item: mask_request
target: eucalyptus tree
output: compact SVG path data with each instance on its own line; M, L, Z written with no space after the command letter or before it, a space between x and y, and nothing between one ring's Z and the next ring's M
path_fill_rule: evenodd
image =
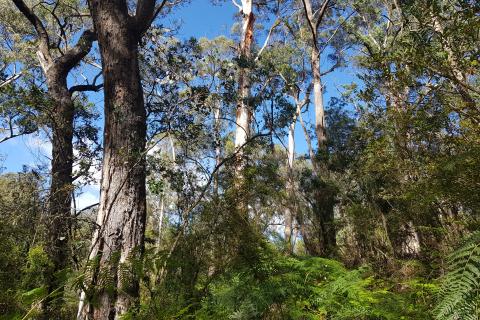
M68 267L69 255L68 245L71 207L74 177L73 172L74 156L73 152L74 122L76 115L76 104L72 95L74 92L100 89L95 85L67 86L67 78L69 74L85 57L90 51L95 38L93 31L89 29L89 19L84 19L80 13L86 10L78 4L65 5L58 2L50 4L44 2L30 8L23 0L14 0L13 3L29 25L24 28L12 25L6 26L9 31L16 33L12 38L21 39L27 39L33 36L37 59L46 81L48 99L46 103L47 107L43 111L47 126L51 129L52 135L51 139L52 145L51 174L48 204L49 222L46 250L53 264L53 268L46 277L48 289L48 295L44 303L44 317L48 319L59 316L60 303L54 302L55 298L62 295L63 281L58 274ZM27 61L18 61L18 65Z
M284 205L284 237L287 244L287 250L291 253L293 249L292 238L293 226L297 216L298 206L298 185L296 185L295 168L296 155L295 150L295 130L299 117L303 128L307 130L301 114L309 103L311 90L312 87L310 82L309 71L305 64L303 52L300 48L290 41L289 36L284 34L284 25L276 30L272 43L272 47L264 51L260 63L265 69L269 69L279 80L277 91L283 96L284 102L281 118L277 119L276 128L281 129L287 126L286 161L286 202ZM315 154L313 149L309 148L310 157L314 158ZM311 162L315 166L317 162Z
M237 166L235 167L237 179L241 180L242 172L245 167L245 161L243 158L243 148L250 136L250 129L253 112L249 104L249 100L251 92L251 83L249 67L251 63L252 49L252 45L254 42L254 28L255 16L253 10L253 0L242 0L240 5L235 2L238 8L241 18L241 30L239 43L238 60L239 65L238 76L237 102L236 113L235 146L238 153Z
M104 111L105 115L102 177L99 209L97 219L98 229L94 232L91 251L89 257L93 266L92 271L85 285L87 289L81 293L78 318L92 317L96 319L119 319L132 307L139 302L139 277L136 266L143 253L146 216L146 172L145 168L147 123L139 64L139 45L144 34L158 15L170 4L166 1L140 0L133 4L128 1L106 1L90 0L89 5L101 53L104 84ZM108 286L102 286L107 278ZM92 304L92 297L97 302Z
M293 115L290 129L292 133L298 119L303 130L312 168L312 178L309 185L315 181L323 185L329 178L327 165L324 161L328 151L326 147L327 136L326 132L324 98L325 84L321 82L323 77L341 67L345 62L345 52L348 46L347 42L341 40L343 33L343 23L350 15L343 4L327 0L322 2L304 1L293 1L289 3L289 16L283 18L280 30L277 34L296 52L295 62L292 62L292 67L301 70L295 74L280 74L284 81L287 93L294 102L296 110ZM301 215L297 216L300 227L303 231L303 239L310 253L317 255L325 255L331 253L335 245L335 234L332 203L325 200L332 194L318 186L309 191L317 190L308 196L317 199L312 202L313 214L309 219ZM302 115L302 108L307 107L312 101L315 117L315 124L314 128L316 140L317 150ZM325 59L327 63L321 66ZM289 140L292 148L293 141ZM313 99L309 96L313 94Z
M261 100L260 96L265 89L268 83L261 83L259 88L254 86L259 83L256 80L254 75L257 63L268 44L273 30L278 26L279 21L279 17L282 13L284 1L266 1L242 0L240 4L233 0L234 5L238 8L240 17L240 27L238 43L238 51L236 59L237 69L236 109L235 116L235 148L237 155L235 171L236 186L236 190L240 192L239 197L238 209L242 212L246 213L247 201L242 193L245 188L243 176L243 172L247 164L245 151L244 149L254 136L252 129L252 125L256 117L256 108ZM273 16L274 20L266 36L264 43L260 48L256 48L259 35L256 29L255 24L258 18L268 18L269 14ZM254 9L258 10L254 14Z

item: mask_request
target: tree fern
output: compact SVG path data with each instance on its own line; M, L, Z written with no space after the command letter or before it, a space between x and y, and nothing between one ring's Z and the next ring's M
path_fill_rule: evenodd
M479 320L480 312L479 306L480 298L479 292L480 288L480 231L474 233L465 240L460 247L451 254L448 262L449 264L448 273L444 276L442 286L439 292L438 302L435 311L436 319L449 320Z

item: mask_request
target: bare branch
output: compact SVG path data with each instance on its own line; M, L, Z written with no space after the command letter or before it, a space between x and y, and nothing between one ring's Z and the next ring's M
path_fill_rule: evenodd
M262 53L267 46L272 33L276 27L280 24L280 19L277 19L272 26L269 31L266 38L264 43L260 50L259 51L255 59L255 61L258 61Z
M239 4L234 0L232 0L232 3L238 8L239 12L242 12L243 9L241 5Z
M7 78L2 82L0 84L0 88L4 87L13 82L22 76L22 72L18 72L20 73L16 73Z

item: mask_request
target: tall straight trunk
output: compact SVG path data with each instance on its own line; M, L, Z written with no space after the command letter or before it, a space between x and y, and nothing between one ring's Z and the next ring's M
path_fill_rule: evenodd
M215 166L216 168L220 165L221 161L221 137L220 132L221 126L220 128L221 122L220 124L221 108L220 103L218 103L217 107L214 112L214 128L215 150ZM214 194L216 196L218 196L219 182L219 175L218 170L215 172L213 188Z
M235 148L237 152L237 160L235 170L235 174L238 184L241 186L243 178L243 170L245 167L244 153L242 148L246 143L250 135L250 128L252 117L252 112L250 104L249 106L250 88L251 84L250 79L250 70L247 66L251 57L251 48L253 37L254 15L252 9L252 4L253 0L242 0L242 32L239 47L239 55L241 62L239 70L238 81L236 120L235 143Z
M296 115L292 122L289 126L288 137L287 164L287 180L286 184L287 202L288 202L285 207L284 218L284 236L287 247L287 253L293 253L292 238L293 218L294 212L294 187L293 168L295 156L295 143L294 134L296 123Z
M47 81L48 95L52 104L50 111L48 125L52 132L51 179L48 203L48 212L47 238L45 250L53 264L52 268L46 271L45 277L48 294L42 305L43 311L41 318L46 319L52 319L61 317L61 312L64 281L58 276L59 272L67 268L70 256L68 244L69 228L71 223L70 216L73 187L72 169L73 165L73 141L75 108L72 97L73 88L69 89L67 85L67 77L69 73L90 52L95 36L90 30L85 30L76 43L67 50L59 57L54 57L51 51L51 45L48 32L39 17L21 0L13 0L13 3L35 29L38 40L37 57ZM87 90L88 85L82 88ZM97 90L93 86L91 90Z
M145 155L146 133L146 114L140 76L138 54L138 44L144 31L148 28L154 17L155 1L138 1L135 16L129 15L127 1L105 0L90 0L89 4L94 25L97 34L102 60L102 68L104 83L104 146L100 201L97 222L98 227L93 236L91 252L89 258L95 261L89 285L96 296L96 304L84 308L83 301L80 302L78 319L87 316L93 319L120 319L128 309L138 302L139 294L139 279L134 267L135 261L140 260L144 249L144 236L146 217Z
M162 235L162 231L164 215L164 207L165 197L162 193L161 197L160 202L158 209L159 210L158 217L158 225L157 229L158 235L156 243L156 251L157 255L160 251L160 248Z
M320 150L324 148L326 140L323 94L323 88L321 78L320 66L321 56L318 44L318 29L328 8L329 0L324 0L320 8L315 13L313 10L311 0L302 0L303 5L304 7L306 20L310 29L311 43L311 52L310 61L312 76L314 98L315 118L315 130L317 138L318 149Z
M327 256L331 254L336 244L336 234L334 223L333 204L334 206L332 190L322 179L324 174L321 170L321 166L313 153L313 149L309 138L307 138L314 174L314 178L319 184L313 192L314 202L312 206L313 215L309 225L302 226L304 242L306 247L310 254L321 256ZM315 130L318 152L322 151L326 152L326 141L325 114L323 96L322 74L320 70L321 54L318 44L318 30L328 9L329 0L324 0L320 7L314 13L311 0L302 0L305 13L306 22L310 31L311 40L310 43L310 62L314 99L315 121ZM300 116L300 119L306 136L308 136L306 129ZM303 218L301 223L307 223Z
M326 141L325 116L323 94L323 89L321 77L320 66L320 53L317 47L313 45L311 56L311 63L313 87L314 100L315 120L315 134L316 132L318 151L324 149Z

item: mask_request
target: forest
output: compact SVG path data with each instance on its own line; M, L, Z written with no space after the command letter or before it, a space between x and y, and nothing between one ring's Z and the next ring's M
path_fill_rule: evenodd
M480 316L480 3L475 0L0 0L0 320L151 320L160 319L477 320Z

